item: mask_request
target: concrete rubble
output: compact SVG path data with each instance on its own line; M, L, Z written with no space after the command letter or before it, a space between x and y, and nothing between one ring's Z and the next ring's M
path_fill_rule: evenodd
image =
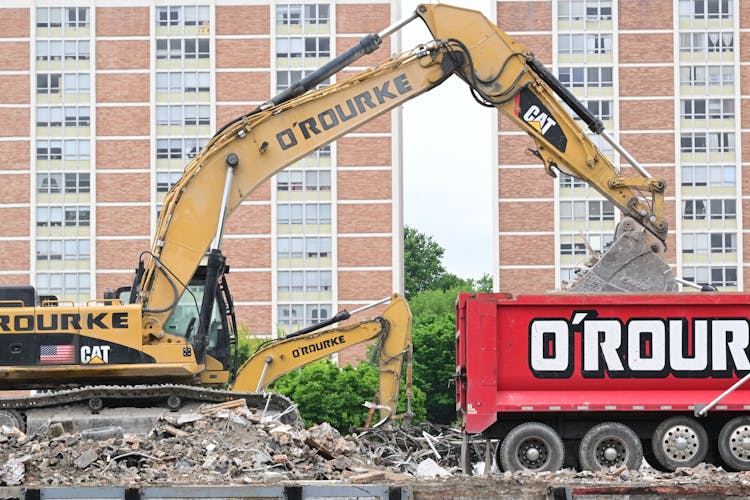
M306 429L296 429L269 418L263 418L247 408L242 400L209 406L184 414L166 413L148 435L123 434L118 428L96 429L82 433L73 433L51 424L44 435L28 436L14 427L0 426L0 486L75 486L236 485L318 480L335 480L358 484L389 483L448 487L457 480L476 482L480 492L482 482L492 481L494 491L513 491L518 488L542 491L556 485L579 487L637 485L648 488L698 486L750 488L750 473L728 473L709 464L668 474L644 466L638 471L617 469L595 472L564 470L554 473L497 472L494 462L491 476L470 478L460 475L458 467L461 443L460 431L454 429L429 425L377 429L345 436L326 423ZM470 448L476 470L483 471L484 441L476 440Z

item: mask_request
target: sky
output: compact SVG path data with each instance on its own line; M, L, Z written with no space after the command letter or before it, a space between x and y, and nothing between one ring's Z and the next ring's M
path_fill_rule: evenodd
M439 87L403 105L404 139L403 147L404 191L404 220L406 224L430 236L445 249L443 264L447 271L463 278L479 278L485 274L493 274L493 242L492 201L495 188L492 184L492 135L489 130L495 115L493 110L481 106L474 101L466 84L456 77L451 77ZM417 19L402 29L403 50L407 50L431 39L430 33L421 20ZM487 16L494 2L490 0L450 0L444 3L480 10ZM402 18L407 17L421 2L402 0Z

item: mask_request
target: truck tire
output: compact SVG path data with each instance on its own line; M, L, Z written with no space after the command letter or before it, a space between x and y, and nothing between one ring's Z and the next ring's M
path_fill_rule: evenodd
M695 467L704 460L709 448L709 441L707 433L701 424L693 418L684 416L677 416L666 419L659 424L654 431L651 442L654 457L662 467L670 471L674 471L679 467Z
M730 470L739 471L746 471L750 470L750 417L746 416L741 416L733 419L726 423L722 428L719 434L718 441L718 450L722 460Z
M502 442L498 453L501 465L505 471L515 472L524 470L534 472L548 471L553 472L558 471L562 466L564 459L564 443L556 431L547 425L536 422L528 422L519 425L512 429Z
M580 443L579 450L580 465L584 470L597 471L611 467L625 466L631 470L639 470L643 460L643 449L639 438L635 432L627 426L616 422L607 422L596 425L585 434Z

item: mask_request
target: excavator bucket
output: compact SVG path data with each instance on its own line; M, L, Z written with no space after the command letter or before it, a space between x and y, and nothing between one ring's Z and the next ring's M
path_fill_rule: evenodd
M678 285L668 264L664 261L658 248L653 247L648 235L633 219L626 217L618 225L613 242L605 252L594 259L593 265L587 266L572 280L565 286L566 290L579 293L616 292L671 292L678 291Z

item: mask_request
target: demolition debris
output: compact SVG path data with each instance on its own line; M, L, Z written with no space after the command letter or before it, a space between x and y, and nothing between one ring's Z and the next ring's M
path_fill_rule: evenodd
M0 482L3 486L43 487L48 486L118 486L229 485L283 483L301 481L332 480L355 484L391 483L408 486L414 490L467 492L475 487L478 494L486 493L487 483L500 496L521 490L543 493L548 488L562 485L580 489L667 488L723 488L726 492L750 488L750 474L728 473L711 465L702 465L693 469L679 469L672 474L658 472L645 465L638 472L622 468L595 472L564 470L554 473L499 472L495 463L491 464L488 477L484 475L485 440L468 443L477 478L459 476L461 433L456 429L426 424L408 427L380 428L345 436L326 423L306 429L297 429L251 411L242 399L204 407L180 414L167 412L148 435L127 434L117 427L93 429L80 433L68 431L62 423L50 424L40 435L29 436L13 426L0 426ZM497 451L494 441L490 455Z

